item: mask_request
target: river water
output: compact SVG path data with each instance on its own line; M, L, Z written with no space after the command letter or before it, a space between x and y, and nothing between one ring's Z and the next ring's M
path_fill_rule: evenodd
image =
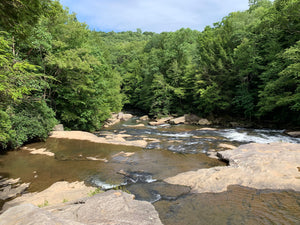
M227 166L224 162L208 157L210 153L224 150L219 144L228 144L236 146L252 142L262 143L279 142L287 142L300 143L299 139L294 138L284 135L283 130L251 129L238 128L236 129L218 128L214 130L202 129L198 126L182 125L171 126L167 124L160 126L152 126L134 127L137 117L131 120L100 131L96 135L103 136L120 133L129 135L126 139L131 140L145 139L149 141L146 148L102 144L85 141L49 138L46 142L30 144L28 148L45 148L54 153L56 157L51 157L43 155L33 155L26 151L14 151L0 156L0 176L14 178L20 177L23 182L31 182L28 192L41 191L58 181L84 181L89 185L107 189L121 186L135 195L136 199L152 202L159 214L163 224L300 224L300 193L287 190L283 191L273 190L259 190L236 186L230 186L226 192L218 193L192 194L189 187L166 184L163 179L183 172L217 166ZM92 158L102 159L102 161L93 161Z

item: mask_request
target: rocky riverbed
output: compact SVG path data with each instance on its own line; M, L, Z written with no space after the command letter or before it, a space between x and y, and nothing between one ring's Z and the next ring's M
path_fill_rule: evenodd
M161 224L151 202L155 207L164 224L193 224L202 217L194 215L206 205L205 215L213 214L221 224L230 217L226 196L232 196L232 202L249 200L248 195L255 193L257 202L251 207L259 207L262 222L266 217L274 222L292 218L297 221L298 214L292 210L300 207L295 203L299 197L300 165L299 139L285 135L284 131L278 130L210 127L208 122L198 118L203 125L187 125L187 118L174 118L164 122L157 120L152 126L146 117L134 117L124 122L118 123L94 134L78 131L54 131L52 135L46 142L27 145L19 151L9 153L0 157L1 175L4 176L1 183L2 197L13 197L20 188L22 193L29 186L28 192L39 191L35 193L25 193L4 205L4 212L0 218L0 224L19 224L15 221L22 218L22 224L28 224L27 218L37 218L36 223L41 224L49 220L62 224L135 224L135 214L142 215L139 224ZM272 190L276 199L290 198L283 206L287 211L281 209L281 204L272 208L259 202L261 190ZM146 200L148 205L142 204L130 195L114 190L91 197L86 197L95 193L95 187L102 189L116 188L123 185L140 200ZM82 209L98 214L107 208L120 219L102 217L88 218L92 213L84 217ZM107 205L99 206L93 211L96 205L109 200L111 205L116 201L128 215L121 215L111 209ZM245 207L234 219L236 225L242 221L250 221L253 216ZM228 212L223 214L222 218L215 213L213 206L214 199L221 199L222 211ZM270 210L276 212L280 211L280 218L269 218ZM147 216L136 210L135 205L139 208L148 210ZM264 201L272 201L273 197L267 196ZM277 193L276 190L282 190L285 194ZM246 187L257 188L249 191ZM242 214L244 220L238 220ZM212 200L206 202L205 197ZM15 180L7 178L22 178ZM77 218L75 214L83 216ZM192 205L194 210L188 208ZM69 182L57 182L63 180ZM15 211L15 217L11 216ZM149 219L148 214L153 216ZM86 182L75 182L77 180ZM7 195L11 191L12 195Z

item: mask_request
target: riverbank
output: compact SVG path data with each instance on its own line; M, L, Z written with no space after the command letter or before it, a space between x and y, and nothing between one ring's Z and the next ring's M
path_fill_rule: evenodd
M236 149L219 152L218 155L221 159L229 162L229 166L225 167L217 167L206 169L200 169L196 171L185 172L169 178L165 179L166 182L173 184L186 185L191 187L193 192L197 193L214 192L214 193L226 191L229 185L239 185L259 189L287 189L296 191L300 191L300 144L288 143L276 143L264 144L252 143L250 144L242 145Z

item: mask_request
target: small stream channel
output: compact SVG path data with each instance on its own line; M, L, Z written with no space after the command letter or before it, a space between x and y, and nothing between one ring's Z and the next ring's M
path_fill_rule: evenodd
M20 177L23 182L31 182L28 192L41 191L58 181L85 181L87 184L105 189L121 186L135 195L136 199L152 202L159 214L163 224L300 224L300 193L292 191L258 190L237 186L230 186L227 192L198 194L190 193L190 187L166 184L163 180L183 172L218 166L227 166L224 162L208 157L210 153L224 150L219 144L228 144L236 146L252 142L262 143L279 142L287 142L300 143L300 140L284 135L282 130L244 129L245 128L230 129L218 128L214 130L202 129L198 126L186 125L176 125L148 126L134 127L137 117L103 130L96 134L100 136L108 136L112 134L127 134L126 139L131 140L147 139L148 145L144 149L136 147L103 144L74 140L49 138L46 142L30 144L28 148L45 148L54 153L56 157L51 157L43 155L33 155L26 151L13 151L0 156L0 173L1 177L15 178ZM90 158L102 159L102 161L94 161Z

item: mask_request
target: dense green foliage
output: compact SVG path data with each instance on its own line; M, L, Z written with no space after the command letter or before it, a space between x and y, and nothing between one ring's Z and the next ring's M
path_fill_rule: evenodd
M277 0L273 2L266 0L249 1L249 10L241 12L233 12L212 27L206 27L202 32L183 29L173 32L157 34L143 34L135 33L134 40L131 33L123 34L100 34L104 41L110 40L109 48L112 60L111 62L121 75L123 79L122 90L126 97L126 105L143 110L153 115L160 115L173 113L180 114L192 112L202 116L220 116L227 115L250 120L267 120L273 123L300 125L299 100L299 78L300 2L299 0Z
M86 24L78 22L74 14L69 14L68 10L64 10L58 1L16 0L12 1L1 1L0 6L1 17L0 30L0 148L14 148L30 141L45 139L54 126L59 121L69 128L93 131L100 128L102 123L110 116L111 112L120 111L122 107L122 95L120 91L121 78L117 72L113 71L112 66L107 63L102 50L102 42L98 34L89 30Z
M290 124L300 127L300 0L261 0L249 1L249 9L242 12L233 12L211 27L207 26L202 32L189 29L181 29L175 32L164 32L160 34L149 32L142 33L140 29L135 32L130 31L117 33L113 32L109 33L90 31L86 24L77 21L75 14L69 14L68 10L63 8L58 1L46 0L3 0L0 4L0 148L14 148L33 140L45 139L55 124L61 121L67 128L91 131L99 129L112 112L118 112L124 107L137 108L154 116L173 114L195 113L201 116L217 117L227 115L256 121L265 120L278 124Z

